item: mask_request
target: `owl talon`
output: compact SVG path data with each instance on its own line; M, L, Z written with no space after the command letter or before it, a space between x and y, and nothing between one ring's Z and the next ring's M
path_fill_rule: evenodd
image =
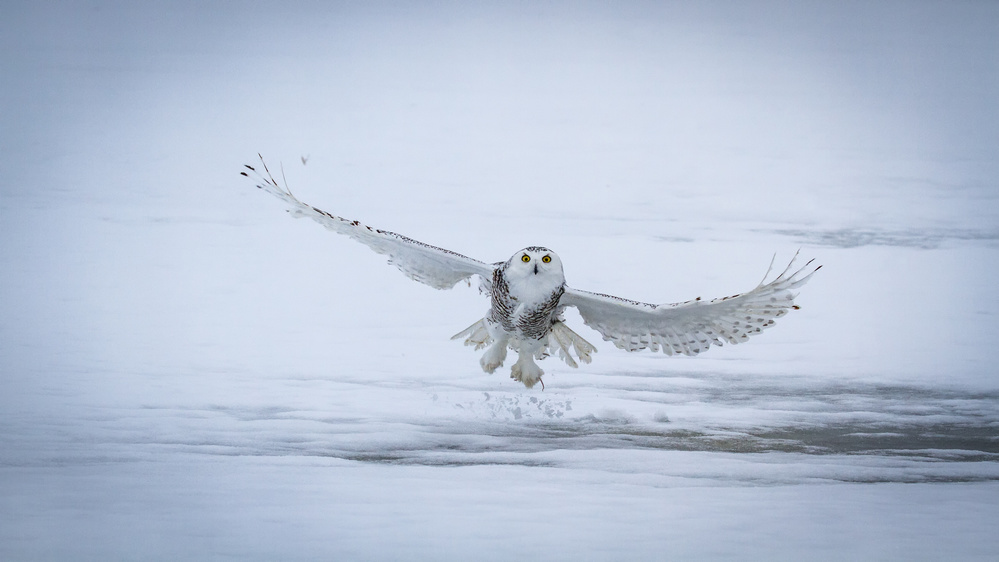
M511 378L523 383L528 388L532 388L536 383L540 382L544 372L533 360L529 355L522 354L511 368Z
M496 342L484 353L480 360L480 364L484 372L491 374L494 373L496 369L503 365L507 352L507 346L506 342Z

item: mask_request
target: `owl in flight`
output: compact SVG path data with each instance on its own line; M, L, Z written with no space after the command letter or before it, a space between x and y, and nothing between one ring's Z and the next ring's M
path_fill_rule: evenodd
M476 274L480 279L480 291L490 296L490 307L485 316L452 337L478 349L489 347L479 361L484 372L492 373L504 363L509 348L519 355L511 370L511 377L530 388L540 381L544 371L534 362L554 354L576 369L578 360L588 364L596 348L564 323L563 310L574 306L586 324L622 350L633 351L647 349L691 356L707 350L711 345L737 344L775 324L775 319L796 308L793 290L801 286L822 266L810 267L812 261L795 270L792 261L783 272L770 282L763 281L749 292L708 301L696 300L669 304L650 304L567 287L560 258L550 249L534 245L517 252L505 262L486 263L388 231L378 229L328 213L298 200L287 187L279 187L261 159L263 174L246 164L260 188L285 202L294 218L308 217L335 232L348 236L387 256L392 264L412 279L438 289L449 289Z

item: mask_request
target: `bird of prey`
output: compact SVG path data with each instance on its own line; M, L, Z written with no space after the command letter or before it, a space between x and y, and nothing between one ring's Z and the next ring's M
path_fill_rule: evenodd
M502 366L510 349L519 355L511 370L511 378L530 388L540 381L544 372L535 361L555 354L571 367L578 367L577 360L588 364L596 348L565 324L563 312L567 307L576 307L584 323L617 347L629 351L649 349L667 354L697 355L715 345L740 343L774 325L775 320L794 308L795 290L806 282L821 266L812 267L813 259L796 269L794 258L779 276L767 282L774 261L759 285L747 292L706 301L699 298L681 303L651 304L568 287L559 255L547 248L535 245L518 251L505 261L487 263L386 230L382 230L326 212L303 202L275 181L261 158L262 173L246 164L256 186L283 201L294 218L308 217L330 230L353 238L380 254L410 278L438 289L448 289L477 275L481 291L491 299L487 313L451 339L465 338L465 344L486 350L479 363L487 374Z

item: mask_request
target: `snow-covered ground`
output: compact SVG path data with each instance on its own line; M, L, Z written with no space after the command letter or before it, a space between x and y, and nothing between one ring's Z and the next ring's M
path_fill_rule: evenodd
M995 559L999 554L999 307L994 280L999 268L999 10L995 3L440 3L404 6L316 2L231 5L55 2L7 4L0 26L0 560L237 559ZM570 325L600 346L593 363L574 370L548 359L545 391L480 372L477 353L447 339L482 315L488 303L473 287L440 292L408 280L363 246L288 216L238 172L261 152L300 197L319 207L490 262L537 243L559 252L571 286L659 303L722 296L754 287L775 252L781 264L798 251L825 264L798 297L801 308L751 343L688 358L618 351L569 314Z

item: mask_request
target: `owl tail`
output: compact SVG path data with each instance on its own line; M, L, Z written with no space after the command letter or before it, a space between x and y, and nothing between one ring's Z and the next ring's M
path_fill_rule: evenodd
M493 340L488 331L486 324L485 319L483 318L457 334L451 337L451 341L466 337L464 344L467 346L474 346L475 350L479 350L490 344Z
M569 350L574 349L578 360L587 364L591 362L591 354L597 352L595 347L560 321L555 321L549 333L548 338L547 353L556 354L568 365L577 369L578 365Z

